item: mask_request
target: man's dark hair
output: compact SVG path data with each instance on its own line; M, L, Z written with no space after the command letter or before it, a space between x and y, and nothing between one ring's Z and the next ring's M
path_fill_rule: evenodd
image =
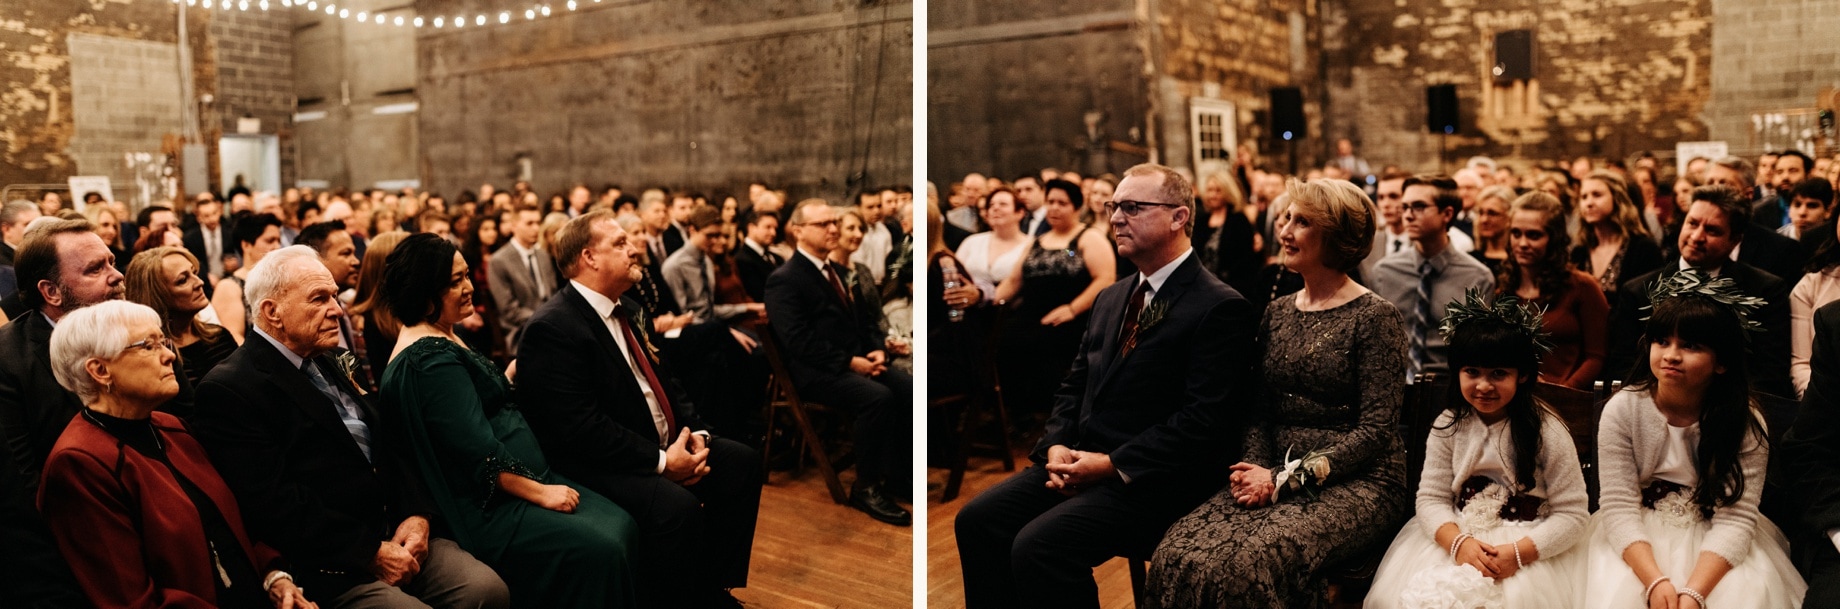
M892 186L890 189L899 194L910 194L913 192L911 187L904 184Z
M629 207L635 210L637 209L639 202L638 198L632 194L628 194L623 191L621 195L615 199L613 206L614 211L618 211Z
M1039 176L1035 174L1024 174L1011 181L1011 185L1018 185L1025 180L1033 181L1039 185L1041 184L1041 180Z
M1457 193L1457 185L1453 178L1441 174L1433 175L1421 174L1408 177L1403 184L1402 190L1421 185L1432 187L1437 191L1432 200L1440 210L1461 210L1462 200Z
M1832 208L1834 201L1834 185L1826 179L1821 177L1813 177L1802 181L1794 186L1791 193L1791 197L1801 197L1813 199L1819 201L1823 207Z
M559 229L555 236L555 241L552 253L566 277L575 277L578 273L577 265L583 252L593 244L592 225L602 220L612 220L616 217L612 211L602 209L589 212L570 220Z
M689 219L689 225L694 230L700 231L710 226L720 224L721 222L721 212L712 206L704 205L694 209Z
M15 254L14 265L21 303L31 309L40 309L45 303L38 287L39 282L47 280L59 285L60 254L57 250L56 237L63 234L93 232L94 227L88 220L56 220L42 225L26 233Z
M777 214L761 212L753 209L749 209L742 212L738 217L740 224L744 226L752 226L758 223L762 218L771 217L777 220L780 218Z
M451 276L456 248L444 238L428 233L418 233L404 238L386 259L381 288L381 294L392 315L399 319L404 327L412 326L434 319L441 311L443 298L451 286Z
M317 213L322 210L317 202L308 200L309 201L302 201L294 211L294 217L296 221L304 221L309 211Z
M347 230L345 223L340 219L312 224L302 229L292 242L296 245L305 245L310 247L320 254L324 254L330 238L336 232L342 232Z
M270 214L264 213L253 213L239 217L233 225L233 236L239 245L251 244L258 240L269 226L273 226L279 230L284 225L281 221Z
M1784 156L1792 156L1797 157L1801 161L1805 173L1813 171L1815 162L1813 158L1803 152L1793 149L1789 149L1778 153L1778 160Z
M146 226L150 223L152 215L160 211L174 211L171 207L160 205L151 205L139 211L136 217L136 223L141 226Z
M1734 242L1742 241L1751 219L1752 209L1746 197L1733 188L1720 184L1714 184L1695 188L1692 193L1692 202L1706 202L1716 207L1726 219Z

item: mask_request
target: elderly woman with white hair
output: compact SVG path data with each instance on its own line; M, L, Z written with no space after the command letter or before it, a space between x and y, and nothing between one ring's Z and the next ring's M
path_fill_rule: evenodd
M53 448L43 475L37 504L88 599L98 608L158 606L316 608L280 567L280 556L270 548L250 541L235 499L194 438L176 416L154 410L180 391L172 364L175 355L158 314L146 305L114 300L77 310L60 320L51 336L50 359L57 382L80 398L85 408L72 418Z

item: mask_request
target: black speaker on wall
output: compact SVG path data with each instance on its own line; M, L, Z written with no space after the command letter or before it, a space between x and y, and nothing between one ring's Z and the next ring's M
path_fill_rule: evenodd
M1521 29L1500 32L1495 35L1495 63L1492 71L1497 81L1530 80L1534 78L1535 68L1534 36L1532 30Z
M1449 134L1457 132L1459 105L1455 84L1430 85L1426 90L1427 102L1427 129L1432 133Z
M1304 138L1307 134L1307 122L1304 114L1302 92L1298 87L1280 87L1271 89L1269 93L1271 134L1280 139L1290 141Z

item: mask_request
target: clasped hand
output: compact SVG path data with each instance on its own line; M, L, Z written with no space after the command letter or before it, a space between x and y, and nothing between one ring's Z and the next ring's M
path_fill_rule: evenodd
M407 583L417 575L428 554L429 522L421 516L411 516L398 525L392 540L380 542L380 548L373 562L372 571L379 581L389 586L400 586Z
M880 350L870 352L865 356L852 357L850 361L850 367L852 371L865 376L872 377L878 376L886 371L886 354Z
M711 471L707 461L710 452L705 438L701 435L692 433L688 428L682 428L676 439L665 451L665 478L686 487L694 485Z
M1108 454L1073 450L1063 445L1055 445L1049 448L1045 468L1049 474L1049 480L1045 483L1046 487L1068 496L1074 495L1087 487L1117 476L1117 472Z
M1260 507L1271 503L1276 491L1271 470L1250 463L1240 462L1230 467L1229 488L1233 495L1237 504L1243 507Z

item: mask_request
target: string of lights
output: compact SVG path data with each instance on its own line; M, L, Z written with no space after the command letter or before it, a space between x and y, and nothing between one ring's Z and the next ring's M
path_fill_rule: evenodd
M516 18L516 11L509 10L493 13L442 15L434 17L376 14L361 10L354 13L348 8L342 8L331 2L321 3L316 0L261 0L173 0L173 3L213 10L269 11L272 4L278 3L282 8L302 9L314 12L322 12L331 17L367 24L422 28L426 27L458 29L510 23ZM556 11L548 4L527 6L521 13L525 22L550 16ZM574 11L586 4L598 4L604 0L567 0L562 6L565 11Z

